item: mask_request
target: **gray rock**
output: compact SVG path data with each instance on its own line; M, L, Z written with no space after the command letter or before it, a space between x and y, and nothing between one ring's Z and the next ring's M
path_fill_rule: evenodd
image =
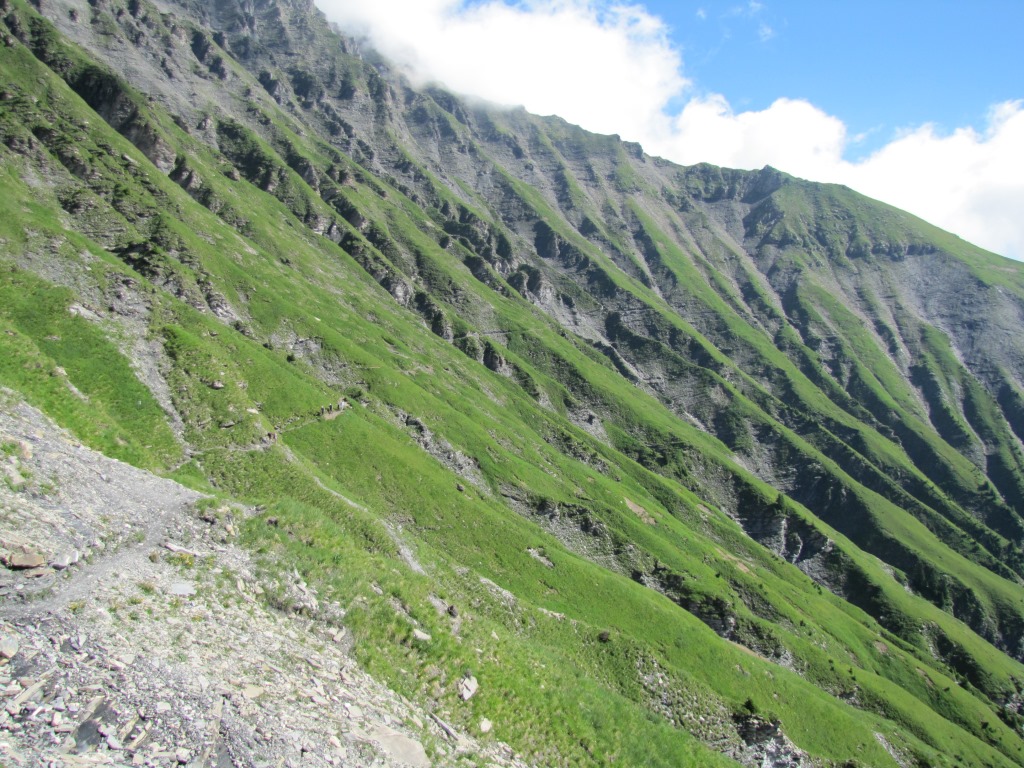
M172 596L187 597L194 596L196 593L196 586L190 582L175 582L170 585L168 591Z
M36 552L17 552L11 554L8 560L8 566L13 569L28 569L40 567L46 564L46 559L40 554Z
M63 570L77 563L80 558L80 553L76 550L60 553L51 560L50 566L57 570Z
M400 764L412 766L416 768L428 768L431 764L421 743L409 737L404 735L385 725L376 724L368 729L368 736L381 747L383 751Z
M19 652L19 643L16 638L9 636L0 636L0 657L9 660L13 658Z
M69 314L87 319L96 322L100 320L100 316L93 311L80 304L76 303L69 306L68 309ZM64 370L59 368L56 370Z
M418 628L413 628L413 636L415 640L423 642L428 642L432 639L431 635Z
M460 697L465 701L468 701L477 691L479 687L479 683L475 677L471 675L467 675L460 680L458 685Z
M242 691L243 697L249 700L253 700L261 696L265 693L264 689L260 686L249 684L244 687Z
M27 481L23 475L13 466L8 465L4 465L3 469L5 478L12 489L16 491L23 489L27 485Z
M189 750L184 748L178 748L174 754L175 761L179 764L184 765L188 763L191 758L191 754Z

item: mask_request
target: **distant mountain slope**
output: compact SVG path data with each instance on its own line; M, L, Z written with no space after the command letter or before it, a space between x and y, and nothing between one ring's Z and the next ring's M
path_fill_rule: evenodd
M1015 765L1024 753L1024 551L1024 269L844 187L807 183L768 167L755 173L668 163L614 137L593 135L559 120L467 103L437 87L414 88L375 54L332 30L309 3L280 0L147 3L0 0L0 139L3 173L0 380L95 448L211 493L269 507L247 532L253 549L295 568L345 607L360 662L398 689L466 727L484 717L501 725L496 735L539 764L659 764L780 761L834 765ZM481 681L481 692L464 702L456 684L467 670ZM425 626L436 642L415 642L412 627Z

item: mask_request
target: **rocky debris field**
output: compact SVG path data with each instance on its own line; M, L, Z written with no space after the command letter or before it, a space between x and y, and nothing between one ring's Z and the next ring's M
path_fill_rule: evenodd
M491 739L481 744L370 678L351 659L342 609L322 602L296 573L265 574L236 543L236 525L253 510L215 506L182 486L105 457L82 446L33 409L0 392L0 433L5 475L0 484L0 690L0 764L7 766L193 766L197 768L342 766L523 765L506 745ZM302 611L285 613L268 607L263 598L268 578Z

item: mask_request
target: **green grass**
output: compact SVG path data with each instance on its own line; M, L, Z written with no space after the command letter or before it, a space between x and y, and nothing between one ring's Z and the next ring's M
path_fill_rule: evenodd
M0 289L0 384L28 395L29 401L104 453L149 469L169 466L180 454L181 449L167 423L166 416L148 388L138 379L124 355L97 324L69 312L74 300L70 291L58 289L8 264Z
M709 748L750 704L781 723L787 736L822 762L893 765L876 732L921 764L1019 765L1024 744L1001 703L1022 684L1024 669L938 605L903 588L909 574L882 561L896 543L973 596L984 620L1007 626L1024 612L1021 587L995 555L1008 540L979 515L981 473L935 425L912 383L877 343L884 332L910 337L905 318L868 326L820 283L801 287L781 310L774 286L703 218L662 204L659 190L720 195L745 182L739 173L673 178L624 154L619 143L549 121L513 115L495 117L495 141L532 131L531 157L555 163L566 200L553 200L506 168L492 169L506 196L586 258L585 272L537 261L543 280L580 312L598 313L609 300L642 311L643 323L623 320L615 340L621 353L701 392L689 401L624 378L599 348L514 292L487 249L500 243L522 257L534 237L464 178L445 187L413 145L392 148L405 160L405 182L363 167L268 98L232 94L240 109L221 122L225 155L178 128L154 101L144 116L202 180L202 206L109 128L54 74L19 47L0 49L0 70L20 95L0 119L3 137L23 140L49 125L57 132L25 156L1 148L0 382L99 450L229 500L267 506L245 525L244 538L268 569L294 568L344 608L361 665L472 732L482 716L497 724L495 736L544 765L722 765L729 761ZM779 255L792 269L849 269L848 244L938 234L844 192L788 182L773 194L788 218L775 234L804 242ZM731 517L748 506L764 516L779 508L832 540L846 570L834 577L862 579L861 608L829 593L748 536ZM945 336L919 329L922 359L955 407L950 423L999 447L1007 489L1020 463L999 405L958 361ZM808 493L802 506L752 472L764 457L832 480L871 527L855 531ZM461 336L477 334L507 365L493 372L430 330L431 321L381 288L385 272L422 293ZM162 406L133 370L127 350L140 338L160 349L159 368L192 455L187 463ZM477 159L497 156L468 126L437 108L435 115ZM281 181L270 193L223 173L250 161ZM130 318L108 307L126 277L146 308ZM696 616L716 607L736 621L735 643L719 637ZM916 465L891 425L914 435L938 457L934 465ZM1018 291L1021 283L1000 261L984 258L975 273ZM622 254L618 262L574 228L585 215ZM326 201L328 188L357 209L368 224L354 228ZM442 249L440 228L462 216L475 234ZM319 176L320 197L295 169L343 169L343 185ZM577 175L584 150L614 171L598 181ZM820 340L828 334L849 369L824 370ZM470 703L458 700L454 683L470 671L482 686ZM319 217L343 232L348 251L306 226ZM825 215L835 200L855 211L857 232ZM359 89L378 88L361 63L343 58ZM569 420L582 410L596 414L598 437ZM865 297L861 313L881 319L884 296ZM320 412L345 396L353 407L331 420ZM61 154L89 122L75 149L88 173ZM234 61L231 72L256 94L261 87ZM666 280L660 294L638 277L646 269ZM93 305L100 320L68 312L75 302ZM959 652L938 658L930 648L943 638ZM457 605L459 629L434 603ZM418 575L402 557L406 547L428 573ZM63 53L80 68L88 57L68 45ZM215 316L219 296L233 309L233 319ZM432 634L427 644L412 640L413 625ZM405 142L389 128L378 141ZM468 266L486 262L483 282ZM642 235L655 251L636 250Z

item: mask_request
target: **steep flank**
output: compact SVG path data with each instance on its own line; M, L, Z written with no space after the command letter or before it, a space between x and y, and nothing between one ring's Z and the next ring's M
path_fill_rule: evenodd
M592 135L560 120L470 104L436 87L414 88L374 53L332 30L310 3L294 0L185 2L0 0L0 382L93 448L228 502L257 507L240 536L269 572L292 570L344 613L311 620L342 621L362 668L456 729L506 743L536 765L762 765L1019 765L1024 757L1024 550L1024 270L903 213L840 187L807 183L770 168L754 172L673 165L615 137ZM453 765L459 754L437 741L429 759ZM282 595L265 594L269 607L288 608Z

